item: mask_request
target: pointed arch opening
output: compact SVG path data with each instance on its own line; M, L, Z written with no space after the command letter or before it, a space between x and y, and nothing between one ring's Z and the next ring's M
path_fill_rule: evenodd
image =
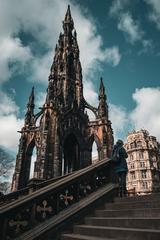
M94 139L92 146L92 164L93 164L97 163L99 159L98 148L95 140Z
M67 174L79 169L80 165L80 161L79 160L80 156L80 152L79 145L78 141L74 134L69 134L65 140L64 143L63 155L62 160L62 170L64 174Z
M34 165L36 157L36 151L37 153L36 149L35 142L33 139L28 146L26 152L24 162L24 166L25 164L24 169L25 169L24 176L24 180L25 186L26 186L29 180L29 179L33 178L34 170Z
M34 146L31 157L30 170L29 179L32 179L34 176L34 168L37 156L37 150L35 146Z
M92 164L94 164L100 160L100 155L101 143L97 135L96 134L92 134L92 135L89 140L89 144L91 153L91 160Z
M95 121L96 120L96 116L94 112L92 110L88 109L86 109L87 114L89 118L89 121Z

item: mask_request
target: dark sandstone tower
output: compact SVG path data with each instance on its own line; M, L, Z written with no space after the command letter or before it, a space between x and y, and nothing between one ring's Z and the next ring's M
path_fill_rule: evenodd
M55 49L55 54L52 66L50 72L46 100L39 113L34 114L34 89L32 89L27 108L24 125L20 132L21 134L14 175L13 174L12 191L26 187L30 178L31 158L33 153L33 149L36 148L36 159L34 167L34 179L40 180L44 180L63 175L82 168L92 163L92 145L95 140L97 147L99 160L109 157L111 153L113 142L113 134L110 121L108 119L108 107L106 102L105 87L101 78L99 93L99 104L98 108L93 107L86 102L83 95L82 71L79 56L79 49L77 41L77 35L74 29L74 25L69 6L68 7L63 24L63 33L60 33L59 39ZM95 115L95 120L90 122L85 109L91 109ZM39 125L35 122L40 118Z

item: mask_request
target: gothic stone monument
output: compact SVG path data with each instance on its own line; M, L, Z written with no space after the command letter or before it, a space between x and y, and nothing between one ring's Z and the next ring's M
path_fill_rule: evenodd
M12 183L12 192L21 189L27 186L30 176L31 160L34 148L36 148L36 160L34 166L34 173L33 178L41 181L64 175L92 164L92 147L94 140L97 144L98 156L99 161L110 156L113 143L113 132L111 127L111 123L108 118L108 107L106 101L105 89L102 78L100 82L99 99L98 109L87 103L83 95L82 71L79 56L79 49L77 41L77 36L74 25L69 6L68 7L63 24L63 33L60 33L59 39L55 49L55 54L52 66L50 72L46 100L40 111L36 115L34 112L34 87L32 90L27 107L24 124L20 132L21 135L19 144L19 148L17 156L15 170ZM90 122L86 109L90 109L95 115L95 120Z

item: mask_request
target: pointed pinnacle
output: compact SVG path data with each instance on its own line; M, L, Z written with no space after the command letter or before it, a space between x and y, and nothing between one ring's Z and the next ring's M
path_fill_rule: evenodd
M34 87L33 85L30 96L29 97L29 101L28 106L34 106Z
M77 33L75 29L74 31L74 37L76 40L77 37Z
M65 21L69 21L72 20L71 14L70 5L68 5L68 7L65 17Z
M31 95L35 96L34 95L34 85L32 88Z
M34 98L34 86L33 86L31 91L30 98Z
M103 91L101 90L105 91L104 83L103 82L103 78L101 76L100 81L100 91Z

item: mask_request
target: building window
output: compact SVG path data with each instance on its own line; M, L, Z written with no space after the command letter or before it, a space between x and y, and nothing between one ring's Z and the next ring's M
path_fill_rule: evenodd
M147 178L147 176L146 171L141 171L141 175L143 179Z
M137 141L137 147L142 147L142 142L141 141Z
M145 162L140 162L140 167L143 168L145 167Z
M131 179L134 180L135 178L135 172L131 172L130 175L131 173Z
M146 182L142 182L142 188L144 189L148 189L148 183Z
M134 163L131 163L131 169L134 169Z
M135 142L132 142L130 145L131 149L134 148L135 148Z
M143 159L143 152L140 152L139 155L139 159Z
M133 160L134 158L132 154L130 156L130 160Z

